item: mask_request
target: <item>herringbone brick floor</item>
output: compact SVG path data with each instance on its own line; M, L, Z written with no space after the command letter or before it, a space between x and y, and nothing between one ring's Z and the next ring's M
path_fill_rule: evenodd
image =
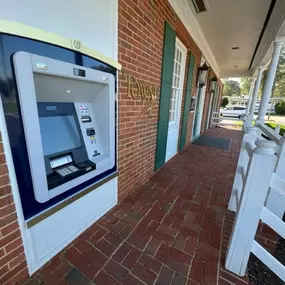
M233 217L226 209L232 185L242 137L242 131L217 128L206 131L206 134L231 139L231 145L229 151L195 145L191 145L172 159L144 185L131 194L127 198L75 240L72 244L34 275L26 284L33 285L41 284L64 285L136 285L140 284L173 285L187 285L248 284L247 278L240 279L229 273L223 267L224 257L232 225Z

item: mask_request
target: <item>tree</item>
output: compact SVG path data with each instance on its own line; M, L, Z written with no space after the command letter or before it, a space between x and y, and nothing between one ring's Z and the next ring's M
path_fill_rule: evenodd
M225 97L238 96L240 96L241 90L241 89L238 82L233 80L228 80L227 78L224 83L224 88L223 93Z
M240 81L241 89L241 94L244 95L249 95L250 89L250 87L252 83L252 78L248 77L244 77L246 78L241 78L241 83Z
M223 107L223 108L227 106L229 102L227 97L223 97L221 103L221 107Z
M275 105L275 113L281 115L285 115L285 101L283 101L285 100L281 101Z

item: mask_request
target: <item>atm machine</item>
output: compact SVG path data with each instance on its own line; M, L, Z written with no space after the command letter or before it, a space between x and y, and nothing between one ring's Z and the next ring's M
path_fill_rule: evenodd
M20 51L13 55L14 70L25 137L35 199L40 203L44 203L57 196L113 168L115 164L115 79L112 74L29 53Z

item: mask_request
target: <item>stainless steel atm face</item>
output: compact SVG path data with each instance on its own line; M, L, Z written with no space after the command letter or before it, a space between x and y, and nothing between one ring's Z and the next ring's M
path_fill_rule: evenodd
M35 197L37 201L42 203L114 167L115 163L115 81L112 74L107 73L23 52L18 52L13 57L20 104L32 178Z

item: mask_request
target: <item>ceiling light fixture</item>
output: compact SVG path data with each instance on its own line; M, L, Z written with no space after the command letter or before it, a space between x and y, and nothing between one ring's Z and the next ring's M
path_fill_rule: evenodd
M233 47L232 46L232 50L239 50L239 47L237 46Z

